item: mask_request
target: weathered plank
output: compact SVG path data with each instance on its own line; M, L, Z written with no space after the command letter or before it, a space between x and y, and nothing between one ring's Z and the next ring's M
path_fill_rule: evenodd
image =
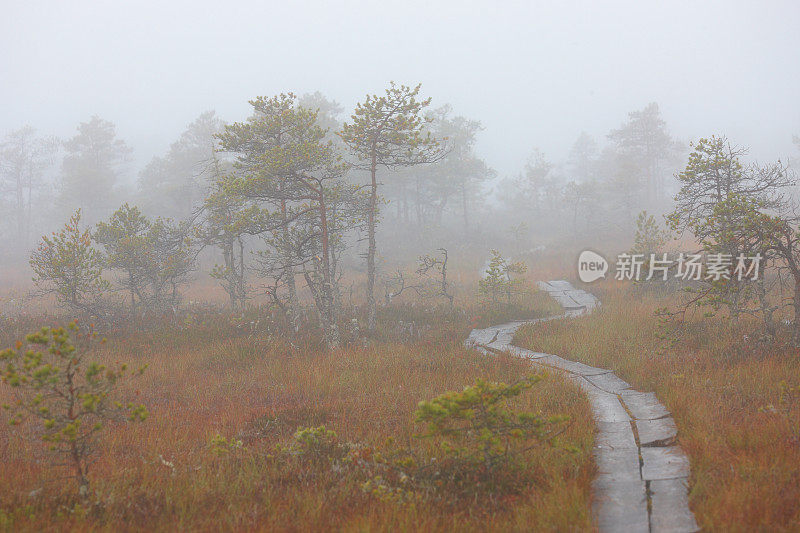
M586 305L595 305L599 301L592 295L582 290L573 290L566 293L574 300L579 303Z
M496 328L486 328L484 329L474 329L470 334L467 340L467 344L480 345L484 345L488 344L493 340L497 333Z
M577 302L570 297L568 293L562 292L551 292L550 296L554 298L560 305L566 309L571 309L580 308L584 306Z
M677 429L674 420L670 417L651 420L637 420L635 421L639 438L640 445L644 447L663 447L675 444L677 433Z
M500 331L495 339L494 343L504 346L510 345L513 339L513 334L506 331Z
M593 417L596 422L629 422L630 418L615 395L598 391L587 391L590 400L593 413Z
M509 345L504 348L504 350L513 354L519 357L528 359L533 360L540 359L548 356L547 354L536 352L522 348L513 345Z
M537 283L537 287L541 290L549 292L560 290L552 286L547 282L543 281L538 281Z
M628 481L641 480L640 471L640 462L638 448L599 449L595 447L594 452L595 460L598 471L598 476L602 476L610 480Z
M623 402L635 419L644 420L652 420L666 417L670 415L669 411L659 402L654 393L646 393L630 390L625 390L619 392Z
M611 372L606 374L602 374L591 376L587 376L587 380L599 388L605 391L616 394L625 389L629 389L631 385Z
M598 529L602 532L627 532L636 533L649 531L649 524L645 483L638 479L623 481L600 475L593 481L592 486L594 494L593 510L596 517Z
M540 363L545 364L576 374L584 376L596 375L609 373L610 371L606 369L597 368L577 362L564 359L558 356L548 354L547 356L539 361Z
M551 286L556 289L563 291L569 291L574 289L570 282L563 280L554 280L546 282Z
M685 533L694 532L700 529L688 504L687 479L682 478L662 480L654 480L649 483L649 487L651 499L651 531L655 533Z
M688 460L678 447L673 446L667 447L642 447L640 450L643 462L642 467L642 478L646 480L658 480L663 479L686 478L689 474L689 464Z
M629 421L619 422L607 422L601 421L596 423L598 429L595 440L595 445L597 448L618 449L638 449L630 423Z

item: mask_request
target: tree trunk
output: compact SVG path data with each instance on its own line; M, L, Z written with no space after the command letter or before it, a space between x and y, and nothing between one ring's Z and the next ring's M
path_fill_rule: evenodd
M441 291L443 295L447 298L451 306L453 305L454 301L453 295L449 294L448 288L447 275L447 270L448 254L446 249L442 249L443 257L442 265L441 270Z
M775 329L773 318L773 308L770 307L766 292L766 288L764 279L760 277L759 279L754 282L756 293L758 297L760 307L765 331L770 338L774 337Z
M793 345L800 348L800 277L794 276L794 296L793 300L794 316L792 340Z
M319 194L319 210L322 252L323 282L322 298L325 332L325 338L328 349L339 347L339 340L338 327L334 300L333 277L330 266L329 234L328 230L326 206L324 196L324 188L320 182L318 194Z
M239 262L239 269L238 274L235 270L234 272L237 284L237 293L236 295L239 301L241 307L243 310L246 296L245 285L244 253L244 244L240 236L236 238L239 246L238 250Z
M129 280L131 283L130 289L131 305L131 317L132 325L135 329L136 325L136 313L135 292L133 282L133 275L129 273Z
M232 310L237 310L237 303L234 285L235 272L235 264L233 248L233 242L230 241L223 244L222 248L223 258L226 270L225 275L226 277L221 280L230 300Z
M466 184L462 184L461 190L462 202L462 208L463 214L465 235L468 239L469 235L469 225L468 206L467 195Z
M73 441L70 447L70 453L75 470L75 474L79 487L79 494L83 500L88 499L89 482L86 476L85 470L83 466L81 457L77 443Z
M370 168L371 176L371 189L370 202L368 214L368 240L367 263L367 298L368 330L371 334L376 328L376 305L374 293L375 278L376 276L375 269L376 239L375 235L376 229L377 189L376 173L377 169L377 158L373 152Z
M291 248L289 240L289 233L287 217L287 208L285 199L281 199L281 209L283 241L282 243L284 264L284 268L287 275L288 303L287 317L292 328L296 332L299 330L298 317L297 313L298 305L293 263L291 256Z

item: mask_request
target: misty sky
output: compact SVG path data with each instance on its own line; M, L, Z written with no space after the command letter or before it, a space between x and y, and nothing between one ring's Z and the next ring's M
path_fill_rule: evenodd
M420 82L436 104L451 103L458 114L481 120L485 127L477 149L501 175L518 172L532 147L540 147L552 160L562 159L582 129L600 138L625 120L627 112L657 100L672 132L684 140L722 132L763 161L792 154L791 134L800 134L800 1L746 2L466 2L374 2L206 1L170 2L2 0L0 71L0 134L29 123L43 132L70 137L78 123L96 114L117 124L119 134L137 150L131 174L154 155L162 153L190 121L206 109L214 109L227 121L242 120L248 112L247 100L257 95L319 90L350 109L368 92L381 92L389 80L412 84Z

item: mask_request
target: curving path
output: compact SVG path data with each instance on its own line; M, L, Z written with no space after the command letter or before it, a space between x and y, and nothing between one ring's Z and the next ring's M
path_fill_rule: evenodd
M536 364L556 368L566 372L588 395L597 427L594 454L599 473L593 483L594 500L593 509L600 531L619 532L692 532L699 528L688 505L687 484L689 473L689 461L676 444L677 429L671 415L652 393L638 392L609 370L593 367L552 355L534 352L511 344L515 331L524 324L542 320L512 322L471 332L466 344L486 353L497 352L511 352ZM576 316L590 311L601 303L592 294L574 288L568 281L539 282L540 288L548 292L565 310L564 316Z

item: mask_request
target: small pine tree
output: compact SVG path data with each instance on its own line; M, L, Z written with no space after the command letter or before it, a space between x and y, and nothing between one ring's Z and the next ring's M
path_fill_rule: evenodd
M671 235L669 231L661 230L653 215L648 215L647 211L641 211L637 217L636 223L637 229L636 229L634 245L631 251L632 254L644 254L647 260L650 254L655 253L661 249L667 242Z
M367 301L368 329L374 332L376 325L376 304L374 294L376 274L375 258L377 253L376 234L379 216L378 171L380 167L393 169L435 162L441 159L446 152L437 139L433 137L427 125L432 119L423 115L423 111L430 103L430 98L418 100L421 85L410 87L391 82L384 95L367 95L365 101L357 104L351 122L344 124L339 136L355 157L357 165L370 173L371 181L366 223L367 235Z
M532 375L510 385L503 383L490 382L480 379L460 392L452 391L442 394L431 400L420 402L415 414L416 422L425 424L426 431L419 436L438 440L445 455L437 462L437 469L443 473L449 470L454 473L455 479L472 479L468 486L483 487L491 491L503 492L513 485L514 471L520 468L522 456L536 445L547 443L556 444L555 437L564 430L564 425L570 418L565 415L545 416L541 414L528 412L515 412L507 404L540 381L542 376Z
M80 228L81 212L79 208L71 217L61 230L49 236L43 236L38 248L32 253L29 262L35 274L33 281L43 294L55 294L59 303L74 312L96 314L98 300L109 287L108 282L102 278L104 261L101 253L92 247L90 230Z
M506 303L510 305L514 291L520 286L520 280L512 278L512 274L521 274L526 272L527 268L525 264L521 262L512 263L503 257L497 250L490 250L492 256L486 269L484 277L479 282L479 293L483 296L490 299L495 304L499 302L502 297L505 297Z
M125 203L107 221L98 223L94 238L106 250L109 266L124 273L120 285L129 293L131 314L134 319L139 308L154 310L163 310L176 305L179 299L178 286L183 283L194 268L195 250L188 236L188 228L174 224L171 220L158 218L150 221L136 206L131 206Z
M106 421L115 420L143 421L147 416L146 407L132 402L123 403L114 399L115 388L126 375L126 365L114 370L96 362L86 362L85 357L96 334L91 328L82 332L75 321L64 328L45 328L26 336L25 342L19 341L15 347L0 352L0 380L10 388L14 399L11 404L4 404L3 408L11 412L9 423L16 426L28 418L39 419L37 437L47 445L49 449L71 466L82 498L88 495L88 460L93 451L94 438L104 427ZM145 371L143 366L137 373Z

